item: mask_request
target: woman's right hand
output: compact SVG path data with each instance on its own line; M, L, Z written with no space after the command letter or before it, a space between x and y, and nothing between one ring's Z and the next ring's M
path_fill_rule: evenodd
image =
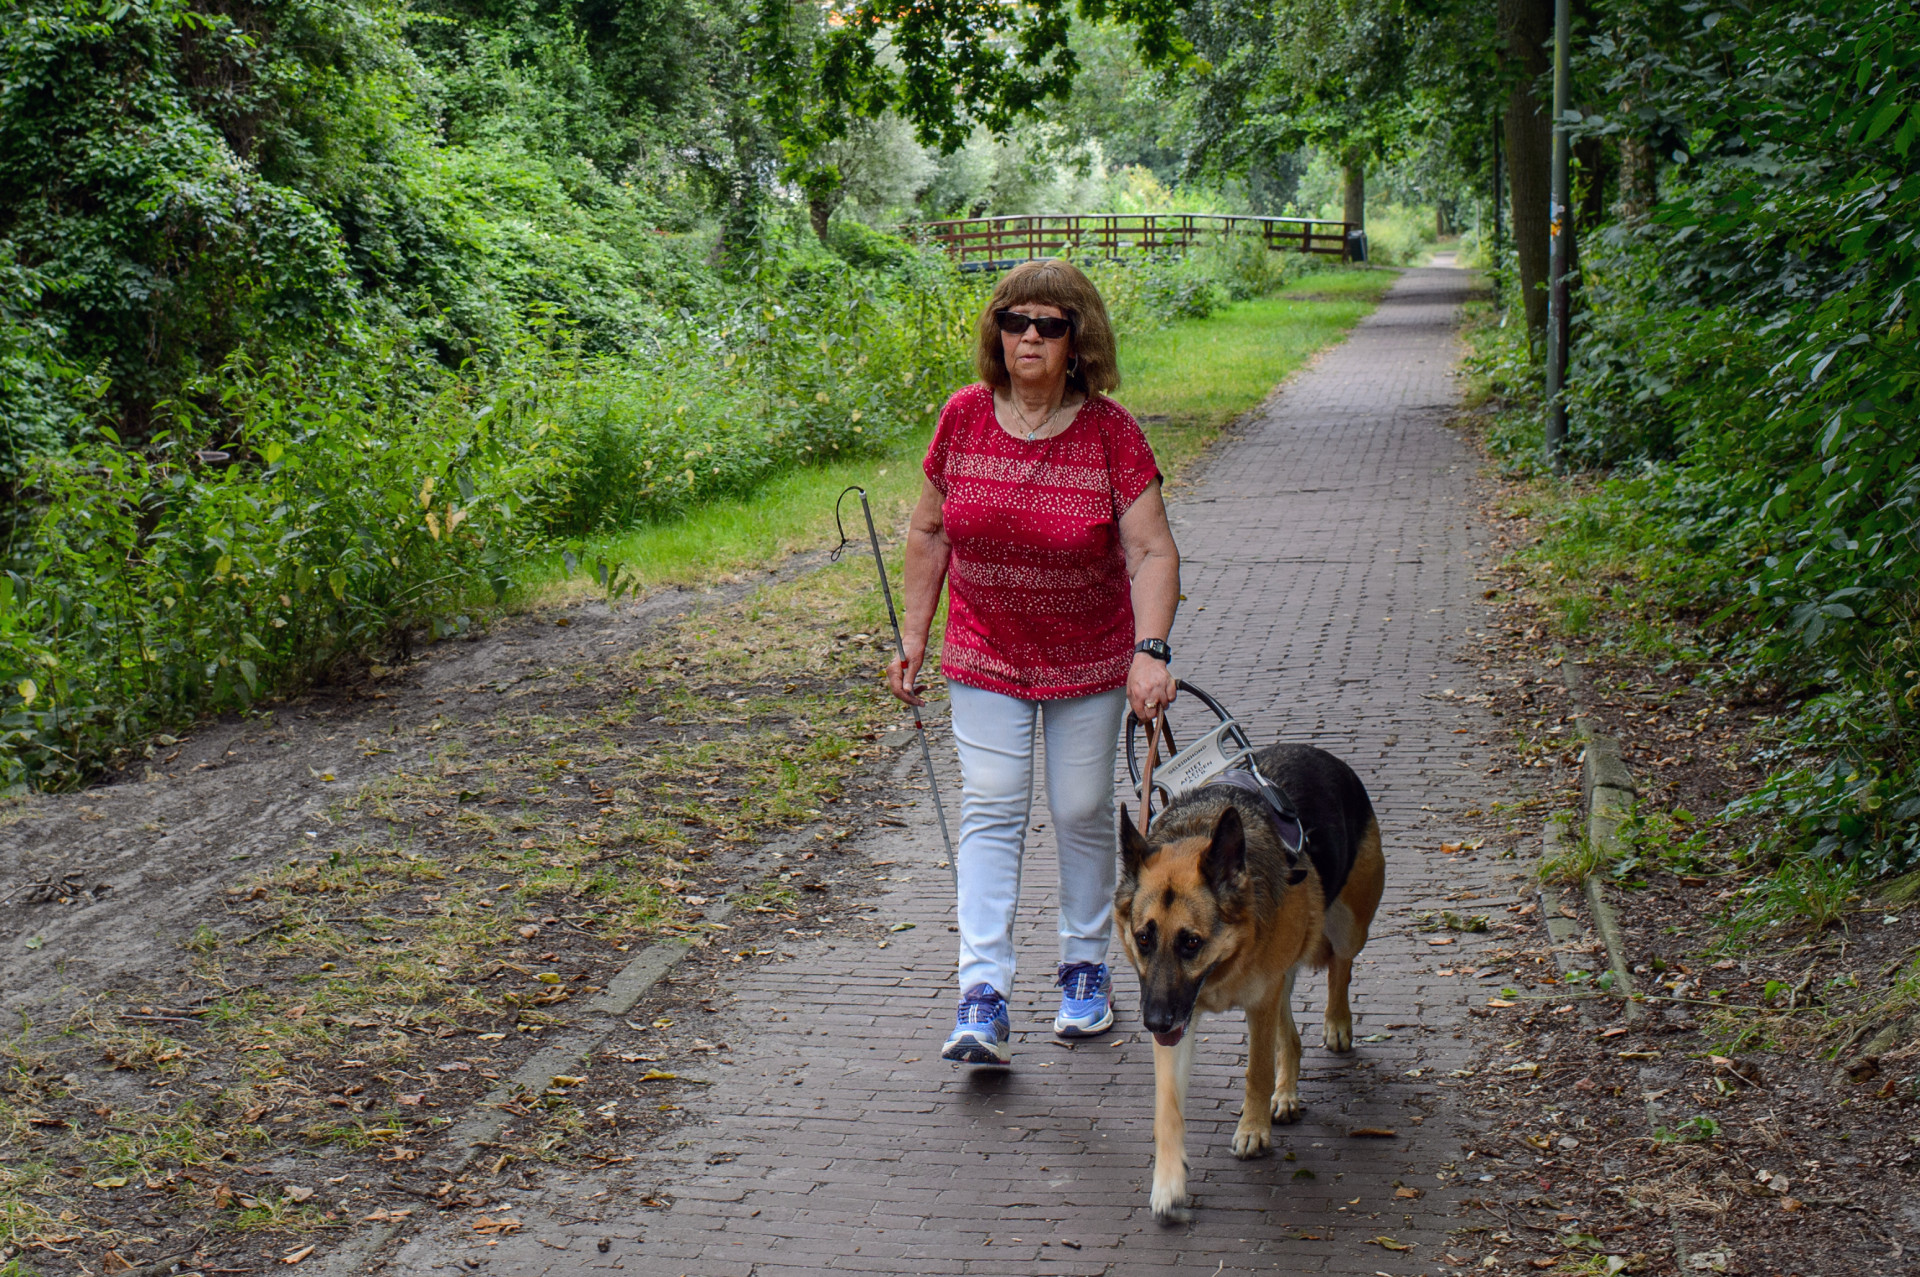
M904 646L906 654L904 659L896 657L887 664L887 676L889 689L896 698L911 706L921 707L927 702L919 693L922 689L915 683L925 657L925 641L905 641Z

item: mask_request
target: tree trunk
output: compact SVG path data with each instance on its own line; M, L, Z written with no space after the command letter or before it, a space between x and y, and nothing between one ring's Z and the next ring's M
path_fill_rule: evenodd
M828 232L830 220L838 200L811 195L808 200L808 209L811 226L819 241L825 246L828 242Z
M1506 71L1511 84L1504 120L1514 245L1517 253L1526 321L1530 335L1543 336L1549 314L1545 287L1549 268L1552 137L1550 105L1537 99L1536 82L1552 69L1547 46L1553 33L1553 0L1499 0L1498 13Z
M1619 168L1618 193L1615 214L1621 222L1637 222L1649 214L1657 197L1657 160L1651 139L1641 133L1627 132L1619 136ZM1622 100L1621 116L1631 116L1633 102Z
M1364 153L1350 153L1343 164L1343 220L1355 226L1365 227L1365 175L1366 159Z

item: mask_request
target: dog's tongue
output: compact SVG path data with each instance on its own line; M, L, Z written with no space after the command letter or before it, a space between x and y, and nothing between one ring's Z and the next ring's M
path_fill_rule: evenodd
M1161 1046L1170 1047L1177 1045L1181 1040L1186 1030L1186 1026L1182 1025L1169 1032L1162 1033L1156 1032L1152 1035L1156 1043Z

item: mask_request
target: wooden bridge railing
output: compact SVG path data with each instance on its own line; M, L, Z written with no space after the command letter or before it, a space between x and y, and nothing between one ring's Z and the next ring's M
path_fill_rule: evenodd
M1232 234L1258 234L1268 249L1349 257L1349 232L1359 227L1338 220L1206 214L1066 214L987 217L911 223L900 227L904 235L942 244L964 269L1002 269L1022 261L1055 255L1063 251L1114 253L1123 248L1175 251Z

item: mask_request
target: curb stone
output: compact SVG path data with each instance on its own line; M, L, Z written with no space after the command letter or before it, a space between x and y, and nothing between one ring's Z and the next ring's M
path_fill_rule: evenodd
M1576 732L1585 743L1582 759L1582 790L1585 836L1610 861L1625 849L1618 831L1638 801L1638 787L1615 739L1595 732L1583 707L1581 674L1568 653L1562 648L1554 653L1571 701ZM1601 877L1591 874L1582 881L1582 890L1615 981L1612 993L1623 1001L1623 1020L1630 1025L1645 1020L1646 1004L1635 997L1623 933ZM1581 927L1563 912L1569 894L1556 885L1540 884L1540 907L1557 963L1563 972L1575 966L1567 947L1581 936ZM1654 1093L1665 1090L1655 1067L1641 1068L1641 1081L1647 1085L1644 1112L1649 1132L1658 1130L1666 1113ZM1542 831L1542 857L1552 857L1568 847L1570 822L1550 819ZM1678 1272L1691 1272L1693 1253L1677 1218L1669 1212L1668 1223Z

